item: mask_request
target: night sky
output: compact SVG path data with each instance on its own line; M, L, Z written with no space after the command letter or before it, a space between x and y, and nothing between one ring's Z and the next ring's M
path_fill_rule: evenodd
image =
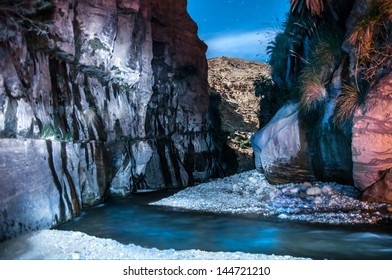
M209 47L207 54L208 58L223 56L244 58L249 60L264 61L268 59L265 49L269 41L273 39L275 33L280 29L286 15L289 10L289 0L188 0L188 10L191 16L199 26L199 37L206 42Z

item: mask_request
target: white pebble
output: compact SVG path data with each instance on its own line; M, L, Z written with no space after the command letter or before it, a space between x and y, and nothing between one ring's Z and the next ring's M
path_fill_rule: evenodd
M331 195L333 192L333 190L331 186L327 185L325 186L321 189L321 190L323 194L327 195Z
M320 188L316 187L312 187L308 189L307 188L306 194L310 196L317 196L321 194L321 192Z
M292 188L290 191L291 194L297 194L299 192L299 188Z
M323 199L322 201L321 197L317 197L314 199L314 203L317 204L322 204L323 203Z
M253 176L252 178L251 176L248 180L250 183L255 184L259 181L255 178Z
M259 195L261 195L263 192L263 188L260 188L256 190L256 194Z

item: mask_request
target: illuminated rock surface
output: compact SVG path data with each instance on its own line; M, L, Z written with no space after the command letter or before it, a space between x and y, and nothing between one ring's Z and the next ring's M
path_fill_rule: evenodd
M54 1L48 36L23 30L11 20L4 21L14 33L13 37L0 43L0 136L1 140L0 185L8 195L0 197L0 240L30 230L49 226L68 219L79 213L81 207L99 203L109 195L126 196L133 192L191 185L224 173L219 157L221 146L217 146L210 130L208 118L209 102L207 79L206 45L197 37L197 26L186 12L186 1L131 0L127 1L74 0L70 1ZM41 206L46 210L36 217L33 213ZM30 214L26 213L30 206L35 210Z

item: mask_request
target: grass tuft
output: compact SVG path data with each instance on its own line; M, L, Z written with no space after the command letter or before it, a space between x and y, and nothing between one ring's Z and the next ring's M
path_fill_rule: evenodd
M345 83L342 87L342 93L337 98L335 107L334 112L334 122L336 126L341 127L347 124L351 123L355 112L360 106L362 102L361 101L361 95L359 89Z
M300 77L299 90L301 93L300 103L300 108L301 116L305 117L313 114L324 106L325 101L326 97L326 89L324 85L324 82L320 74L315 72L315 70L312 66L308 65L303 69Z

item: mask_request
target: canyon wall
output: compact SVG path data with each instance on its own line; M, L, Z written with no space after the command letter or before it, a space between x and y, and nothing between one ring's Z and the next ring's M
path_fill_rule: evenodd
M96 205L110 196L127 196L133 192L154 190L162 188L187 186L224 173L225 166L218 161L222 146L217 146L209 124L209 100L207 84L207 63L205 55L207 47L197 36L197 26L186 12L186 0L71 0L67 1L53 0L48 5L19 17L25 10L12 10L19 6L1 7L3 36L0 42L0 185L2 191L0 202L0 240L31 230L54 225L78 215L83 207Z

